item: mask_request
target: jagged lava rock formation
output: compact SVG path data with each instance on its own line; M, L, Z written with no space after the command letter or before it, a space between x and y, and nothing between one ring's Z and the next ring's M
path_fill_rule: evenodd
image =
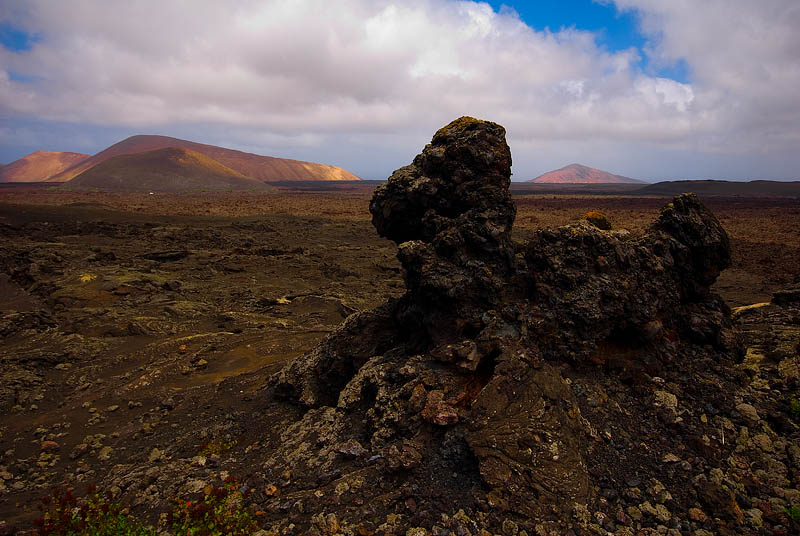
M703 457L703 445L664 436L664 428L683 438L700 434L677 417L674 390L682 389L681 405L725 404L728 378L692 387L701 375L724 370L741 356L726 305L708 289L730 260L730 241L717 219L692 195L681 195L666 207L644 236L632 237L625 231L602 231L585 222L539 232L525 245L511 241L515 207L508 191L512 161L502 125L463 116L441 129L411 164L399 169L375 192L370 208L376 230L397 243L408 292L377 309L352 315L312 351L290 363L270 380L273 395L304 407L304 416L282 434L282 446L266 466L277 474L355 475L371 484L360 491L372 508L394 508L410 498L415 502L406 526L432 526L438 521L435 512L464 508L492 527L510 519L529 530L566 529L572 523L587 525L588 510L614 511L603 491L620 494L627 481L658 477L666 486L686 484L676 466L662 465L662 457L673 449L686 458Z

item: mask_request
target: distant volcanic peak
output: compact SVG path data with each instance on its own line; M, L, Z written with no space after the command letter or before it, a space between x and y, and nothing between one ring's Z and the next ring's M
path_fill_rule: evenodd
M94 166L67 182L65 189L76 190L98 189L103 190L138 191L231 190L263 190L271 188L261 181L248 177L202 153L181 147L167 147L159 149L132 154L114 156Z
M260 155L159 135L134 135L113 145L89 158L85 161L59 175L56 180L67 181L92 167L114 156L138 153L171 147L179 147L191 150L205 155L245 176L261 181L337 180L361 180L357 176L344 169L329 165Z
M69 152L56 152L40 150L29 154L15 161L0 167L0 182L43 182L80 162L84 161L90 156L85 154Z
M585 183L589 184L596 183L643 183L643 181L623 176L617 175L601 170L578 164L571 164L562 168L544 174L528 182L541 183Z

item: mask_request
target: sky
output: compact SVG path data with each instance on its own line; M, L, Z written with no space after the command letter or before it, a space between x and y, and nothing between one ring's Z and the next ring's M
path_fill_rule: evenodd
M439 127L464 114L503 124L513 156L513 180L526 180L574 162L649 181L702 178L800 180L800 3L796 0L562 0L558 1L330 0L141 0L0 0L0 163L8 163L38 149L94 153L133 134L162 134L256 153L339 165L367 179L383 179L413 159Z

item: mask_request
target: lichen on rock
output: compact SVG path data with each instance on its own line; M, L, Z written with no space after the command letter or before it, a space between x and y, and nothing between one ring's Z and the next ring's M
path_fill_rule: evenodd
M592 502L596 488L588 462L596 454L597 426L581 412L586 400L566 372L616 375L628 382L661 374L688 355L714 360L739 358L739 351L725 304L708 289L730 260L730 241L721 225L693 194L678 196L643 236L633 237L624 231L601 230L585 221L559 228L541 230L525 245L511 240L516 207L509 193L511 157L502 125L463 117L440 129L411 164L399 169L375 192L369 208L378 233L398 243L398 256L405 270L406 295L371 311L354 314L310 352L287 365L269 381L273 394L309 410L286 434L286 442L272 460L273 467L296 466L306 471L367 471L375 477L377 495L380 482L402 487L424 482L433 489L448 488L470 506L485 504L523 520L541 520L569 514L574 505ZM337 446L356 442L369 452L370 465L343 458ZM693 350L680 354L678 344Z

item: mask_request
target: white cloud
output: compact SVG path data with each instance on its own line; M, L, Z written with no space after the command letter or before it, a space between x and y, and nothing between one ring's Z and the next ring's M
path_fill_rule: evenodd
M466 113L502 123L527 154L515 151L515 174L521 178L544 170L534 154L557 141L567 146L595 142L595 155L612 143L664 145L675 151L700 146L705 151L767 150L797 142L799 62L795 57L800 45L794 29L800 26L796 0L757 2L726 0L660 2L656 0L614 0L619 9L635 9L651 39L647 51L655 62L687 61L692 73L690 84L655 76L639 69L640 52L632 49L612 53L596 43L594 34L569 28L556 33L533 30L508 9L496 14L487 3L440 0L304 0L224 2L189 0L131 2L76 0L68 2L33 0L0 10L0 19L42 35L30 51L15 53L0 48L0 115L161 131L179 125L202 124L213 137L238 140L250 149L264 142L264 151L282 144L275 140L302 140L301 146L318 145L321 154L365 155L364 147L353 149L347 143L366 143L373 159L396 154L398 140L408 144L408 157L387 166L403 165L441 124ZM616 171L635 175L642 167L622 157ZM11 73L34 78L26 83L12 80Z
M800 3L795 0L705 0L701 2L685 0L613 0L618 8L635 10L640 19L643 31L650 37L648 52L655 61L665 66L682 59L690 67L694 96L690 110L695 127L693 134L709 134L703 139L719 151L727 147L735 151L765 151L777 149L790 149L797 144L800 133L800 61Z

